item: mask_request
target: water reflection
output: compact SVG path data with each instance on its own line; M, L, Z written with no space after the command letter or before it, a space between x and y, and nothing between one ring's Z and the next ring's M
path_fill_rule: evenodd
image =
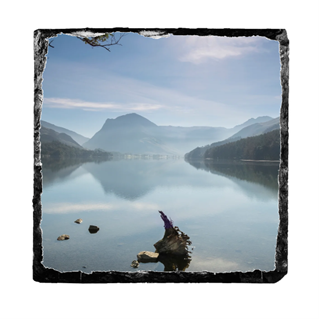
M50 185L57 181L65 179L69 176L81 166L81 163L72 164L66 165L67 164L61 165L61 163L60 163L56 165L47 163L42 163L43 188Z
M190 168L183 165L183 160L118 160L99 163L86 163L82 167L89 172L102 186L105 192L115 194L119 197L130 200L135 200L144 196L159 187L171 188L184 186L199 187L212 187L213 183L204 173L202 178Z
M43 185L44 187L58 180L65 179L73 174L73 177L79 176L83 174L87 171L101 184L105 193L112 193L124 199L135 200L142 197L151 192L158 187L174 187L181 186L204 187L211 187L215 185L215 181L210 180L207 176L201 176L193 171L187 172L185 167L181 168L181 161L151 160L120 160L116 161L77 163L70 161L66 161L55 163L43 163ZM193 167L220 176L230 179L239 184L240 181L245 181L261 185L272 191L273 196L277 196L278 190L278 177L279 163L259 163L235 162L187 161ZM241 188L245 188L242 183ZM84 170L76 170L80 168Z
M44 187L42 196L43 216L41 226L43 233L44 259L45 266L65 271L78 270L86 265L86 272L102 270L132 271L130 264L140 250L154 251L153 244L163 236L163 224L159 221L158 210L162 210L168 214L181 229L191 237L195 249L192 253L192 259L161 257L158 263L140 264L139 270L170 271L201 271L205 270L217 272L258 269L272 270L274 266L275 247L278 223L277 196L277 182L278 164L194 163L190 165L182 160L122 160L96 163L43 164ZM58 234L70 234L70 241L62 244L56 241ZM93 236L88 230L89 225L96 225L102 229ZM83 223L78 225L73 222L82 217Z
M164 270L162 271L186 271L189 266L190 266L191 258L192 257L181 257L165 255L161 255L159 256L159 260L164 266Z
M71 176L75 171L86 163L90 163L90 162L98 164L98 163L105 162L105 160L101 161L98 160L94 161L84 160L80 158L44 158L41 160L42 164L43 186L45 187L53 183L57 180L65 179ZM81 175L85 173L85 171L78 171L77 176Z
M260 184L277 193L278 191L278 177L279 163L275 162L255 162L233 161L217 161L207 160L205 161L186 161L191 165L197 169L208 171L214 174L224 176L230 178L235 178L246 181Z

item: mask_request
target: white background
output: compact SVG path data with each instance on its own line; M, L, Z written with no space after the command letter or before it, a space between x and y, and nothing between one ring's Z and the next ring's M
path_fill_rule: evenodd
M234 319L319 319L319 190L319 62L320 16L319 1L277 1L265 2L255 1L198 1L177 3L172 1L153 2L149 1L90 2L60 1L6 1L1 7L1 65L1 133L2 149L1 166L2 170L1 189L1 298L0 319ZM47 28L78 28L83 27L132 27L242 28L286 28L290 42L289 122L289 274L276 284L44 284L32 281L33 235L33 210L32 206L33 188L33 71L33 30Z

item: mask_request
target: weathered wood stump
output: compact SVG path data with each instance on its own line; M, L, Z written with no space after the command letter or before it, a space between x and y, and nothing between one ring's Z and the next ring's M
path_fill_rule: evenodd
M165 233L163 238L156 243L155 242L154 246L159 254L179 255L187 255L189 251L188 250L187 246L191 243L188 236L183 233L176 227L172 227L170 228L165 230Z
M191 243L189 236L184 233L177 227L173 227L173 223L171 219L169 220L167 216L160 210L161 217L164 222L165 233L162 239L155 243L154 246L156 248L156 252L144 251L140 252L137 256L138 262L155 262L159 261L164 264L165 268L164 271L174 271L179 270L184 271L188 268L191 261L191 256L190 258L188 247ZM136 265L135 261L133 261L130 267L135 267Z
M167 218L167 216L160 210L161 217L165 224L165 233L163 238L153 245L159 254L175 255L180 256L186 256L189 254L188 247L191 243L189 236L184 233L180 231L178 227L173 227L173 222Z

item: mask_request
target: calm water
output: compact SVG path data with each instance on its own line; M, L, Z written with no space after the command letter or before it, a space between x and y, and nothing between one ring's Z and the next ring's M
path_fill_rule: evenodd
M44 266L61 271L81 270L88 273L92 271L134 271L143 270L164 271L164 266L161 262L140 264L138 269L133 269L129 266L141 250L155 251L153 245L164 236L163 223L158 212L160 210L167 214L181 230L190 236L192 260L186 271L210 271L214 272L247 271L257 269L269 271L274 269L275 252L278 223L278 187L277 182L278 164L223 163L217 164L202 162L190 164L181 159L175 160L119 160L97 163L43 165L43 192L42 196L43 218L41 225L43 232ZM97 225L100 229L98 233L92 234L88 232L89 225ZM57 241L57 237L62 234L69 234L71 239L64 241ZM84 222L80 225L73 222L80 217Z

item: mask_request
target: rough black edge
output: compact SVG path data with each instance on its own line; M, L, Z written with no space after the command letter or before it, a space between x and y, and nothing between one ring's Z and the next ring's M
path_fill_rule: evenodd
M180 28L176 29L144 28L112 28L106 29L80 28L78 29L40 29L34 31L34 94L34 175L33 220L34 224L33 231L34 240L33 245L33 280L38 282L63 283L173 283L181 282L196 283L275 283L282 279L287 273L288 267L288 138L288 120L289 44L286 29L192 29ZM80 272L66 272L62 273L52 269L45 268L41 262L43 260L41 220L42 216L41 196L42 190L42 180L40 150L40 121L43 98L42 83L42 76L45 66L49 43L48 39L62 33L69 34L80 31L103 32L132 32L139 33L145 31L152 31L161 35L169 34L176 35L192 35L205 36L212 35L229 37L248 36L260 36L279 41L280 49L281 69L282 103L280 112L281 140L281 157L279 171L279 225L275 258L275 270L267 272L258 270L251 272L214 273L210 272L119 272L116 271L87 273Z

